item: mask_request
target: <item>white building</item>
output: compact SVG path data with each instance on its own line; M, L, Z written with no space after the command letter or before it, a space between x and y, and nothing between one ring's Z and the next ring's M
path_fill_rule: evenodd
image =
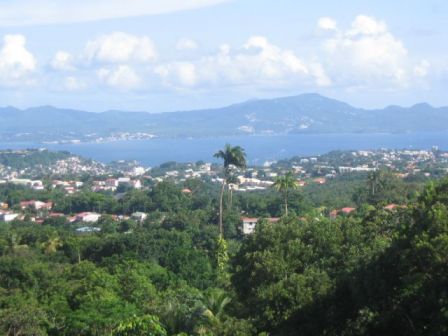
M138 166L139 167L134 167L133 172L132 170L132 175L135 176L140 176L145 174L146 170L144 167Z
M259 220L259 218L255 218L245 217L241 219L242 221L242 225L241 230L242 228L242 233L245 235L253 234L255 230L255 228ZM266 220L271 223L275 223L279 221L279 218L267 218Z
M130 184L131 180L131 178L127 177L121 177L119 179L118 177L118 182L119 186L121 184Z
M91 212L83 212L85 213L80 213L74 216L73 220L72 221L84 222L89 223L94 223L98 221L101 216L102 215L97 213Z
M142 212L136 212L131 215L131 217L132 219L139 222L142 222L147 218L147 214Z
M242 233L245 235L251 234L254 232L256 225L258 221L258 218L251 218L245 217L247 218L242 218Z
M6 222L10 222L16 219L19 215L19 214L8 212L4 212L6 213L0 213L0 221Z

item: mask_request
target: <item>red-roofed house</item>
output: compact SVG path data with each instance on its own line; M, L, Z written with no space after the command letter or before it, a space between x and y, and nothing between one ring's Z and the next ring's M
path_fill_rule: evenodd
M347 207L343 207L345 208L334 210L332 210L329 215L330 215L330 218L335 218L341 213L347 215L355 211L356 209L357 208Z
M40 210L45 209L49 210L53 207L53 203L51 202L44 202L32 200L30 201L24 201L20 202L20 206L22 210L27 209Z
M399 206L396 204L389 204L385 206L384 209L389 210L393 210L397 208Z
M389 204L384 207L385 211L386 210L392 211L395 210L399 208L406 208L406 205L399 205L395 204L391 203L393 204Z
M349 207L345 207L341 209L341 212L345 214L349 214L355 211L357 209L355 208Z

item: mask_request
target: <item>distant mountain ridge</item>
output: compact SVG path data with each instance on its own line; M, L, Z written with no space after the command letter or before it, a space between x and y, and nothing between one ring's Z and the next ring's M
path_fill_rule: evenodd
M411 107L389 106L383 109L367 109L357 108L343 102L316 94L304 94L296 96L268 99L253 100L220 108L166 113L154 113L111 111L100 113L95 113L44 106L21 110L11 107L0 108L0 141L20 141L41 141L81 139L109 136L113 134L142 132L161 137L192 137L273 134L364 133L392 133L448 131L448 107L437 108L425 103L417 104Z

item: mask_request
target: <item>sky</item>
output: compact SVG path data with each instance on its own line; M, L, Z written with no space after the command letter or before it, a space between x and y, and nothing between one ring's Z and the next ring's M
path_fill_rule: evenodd
M0 0L0 105L23 108L47 105L91 111L119 110L160 112L217 107L253 99L269 98L315 92L365 108L380 108L389 105L409 106L421 102L427 102L436 106L448 105L447 89L448 76L448 0L409 0L405 1L365 0L276 0L76 0Z

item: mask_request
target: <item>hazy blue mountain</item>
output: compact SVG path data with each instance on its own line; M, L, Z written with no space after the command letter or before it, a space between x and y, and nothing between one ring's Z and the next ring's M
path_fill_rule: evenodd
M0 109L0 138L4 140L41 140L82 139L86 136L107 136L115 133L130 132L144 132L163 137L188 137L251 134L343 133L372 133L383 132L394 133L448 130L448 107L435 108L427 104L418 104L408 108L396 106L390 106L383 109L369 110L354 107L348 104L316 94L305 94L296 96L272 99L254 100L221 108L167 113L156 113L111 111L100 113L93 113L45 106L21 110L10 107Z

